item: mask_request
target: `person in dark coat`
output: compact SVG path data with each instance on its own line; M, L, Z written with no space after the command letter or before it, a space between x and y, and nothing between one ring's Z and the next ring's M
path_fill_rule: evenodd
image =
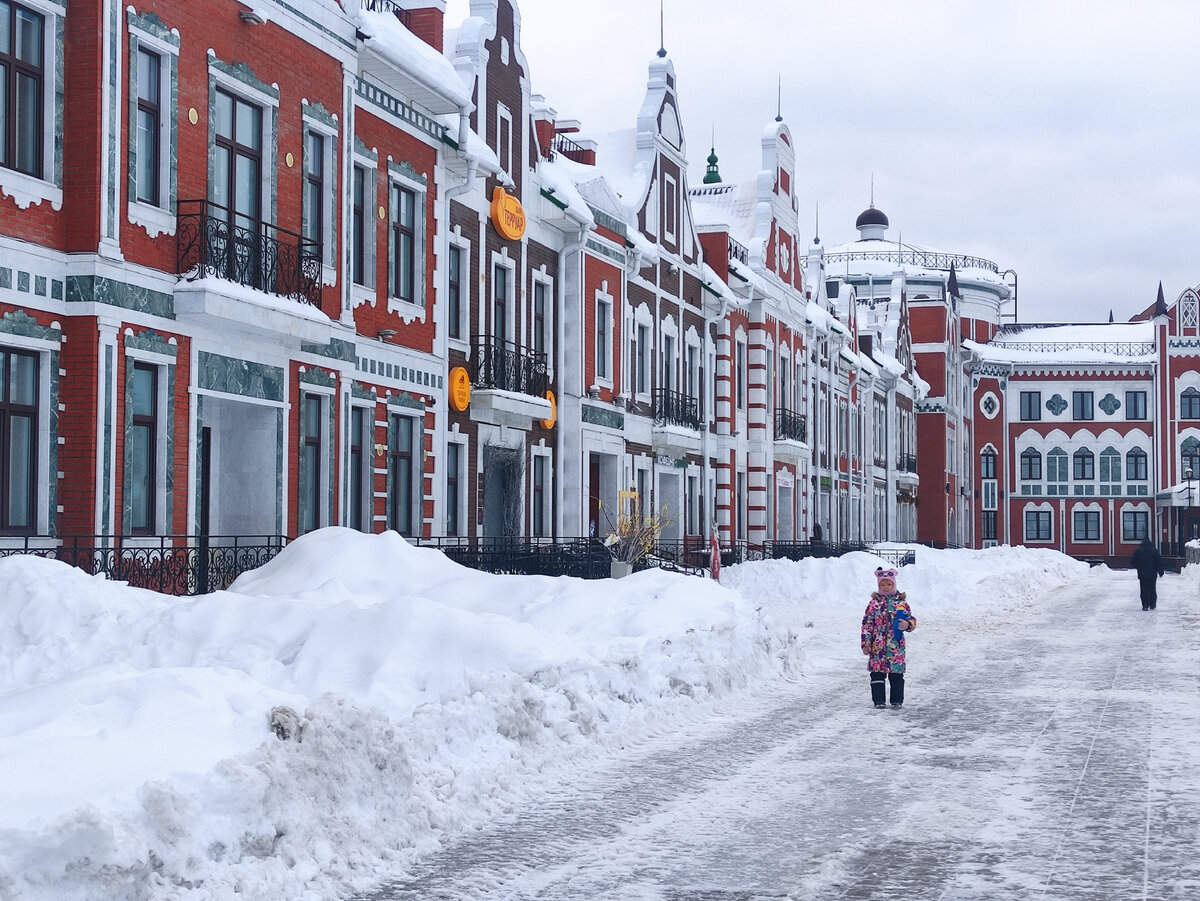
M1131 565L1137 572L1140 585L1140 596L1143 610L1151 610L1156 609L1157 594L1156 589L1156 579L1164 574L1164 566L1161 554L1151 541L1146 537L1131 557Z

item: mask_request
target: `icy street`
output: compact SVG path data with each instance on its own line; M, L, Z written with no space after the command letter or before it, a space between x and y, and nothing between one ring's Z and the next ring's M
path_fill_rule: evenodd
M1200 896L1200 768L1194 738L1200 729L1196 650L1200 645L1200 605L1194 581L1170 575L1160 581L1158 610L1142 612L1133 575L1101 568L1045 596L1038 605L994 616L982 607L921 618L920 599L913 599L920 626L910 642L907 703L901 712L871 708L864 658L832 659L764 692L727 699L707 715L663 725L659 733L528 803L517 813L426 858L369 899L412 899L745 901L756 899L1193 899Z

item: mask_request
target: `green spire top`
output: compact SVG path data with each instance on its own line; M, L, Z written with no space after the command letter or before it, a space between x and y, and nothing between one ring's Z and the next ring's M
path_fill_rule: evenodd
M703 179L703 184L711 184L720 183L722 180L718 167L718 158L715 152L715 146L713 146L707 159L708 164L705 175Z

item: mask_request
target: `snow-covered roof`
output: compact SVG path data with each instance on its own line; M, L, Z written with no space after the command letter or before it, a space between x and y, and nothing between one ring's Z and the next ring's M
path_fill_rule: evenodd
M625 220L635 221L645 199L652 175L652 162L644 161L639 162L637 158L637 131L631 128L612 132L596 138L596 168L620 197L625 207Z
M368 54L361 59L362 71L379 84L398 90L436 114L459 111L471 106L471 93L449 60L435 49L404 27L392 12L374 11L359 8L353 17L356 28L364 35L364 46L376 56L378 61ZM403 85L396 85L396 71L405 76Z
M495 175L503 174L503 170L495 153L479 135L472 129L468 129L466 147L462 148L468 156L476 160L484 174ZM451 136L457 138L458 134L459 121L457 116L448 114L439 117L442 124L446 126Z
M764 297L770 295L770 289L766 281L759 276L750 266L743 264L738 259L730 258L729 263L729 268L731 272L749 284L760 297Z
M1018 328L1006 327L987 344L963 343L984 360L1017 364L1128 363L1144 363L1155 359L1153 322L1135 322L1129 323L1054 325L1042 327L1032 325Z
M943 280L949 273L949 260L953 259L958 277L962 280L984 283L1000 290L1005 297L1010 290L1001 275L984 265L980 258L952 254L908 242L899 242L887 240L860 240L826 249L827 268L831 274L848 274L852 276L872 276L889 279L897 270L902 270L908 278L926 277ZM919 262L923 258L938 262L936 266ZM941 264L943 260L947 263L944 268Z
M595 219L588 205L580 193L572 176L572 172L561 160L541 160L538 169L545 190L553 195L558 202L566 205L566 211L571 218L583 225L594 227Z
M705 185L691 189L690 196L693 219L697 226L718 225L727 227L731 236L736 240L748 246L754 241L756 233L757 210L759 202L756 180L736 184L724 183Z

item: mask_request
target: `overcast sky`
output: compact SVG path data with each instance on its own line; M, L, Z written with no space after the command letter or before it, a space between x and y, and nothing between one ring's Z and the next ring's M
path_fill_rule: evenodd
M665 0L665 46L675 64L693 185L700 184L714 128L722 175L730 182L752 178L761 167L760 135L776 113L777 78L782 77L782 112L795 137L802 234L808 240L820 207L820 236L826 247L856 239L853 221L869 203L873 174L876 204L892 221L889 236L944 251L983 256L1019 274L1019 317L1024 321L1107 321L1110 308L1120 322L1153 303L1160 279L1169 302L1200 277L1200 3L1185 0L994 2L793 2L789 0ZM578 118L588 134L632 127L645 92L648 64L659 47L659 4L654 0L521 0L523 42L535 90L564 118ZM449 0L448 24L455 27L467 13L468 0Z

